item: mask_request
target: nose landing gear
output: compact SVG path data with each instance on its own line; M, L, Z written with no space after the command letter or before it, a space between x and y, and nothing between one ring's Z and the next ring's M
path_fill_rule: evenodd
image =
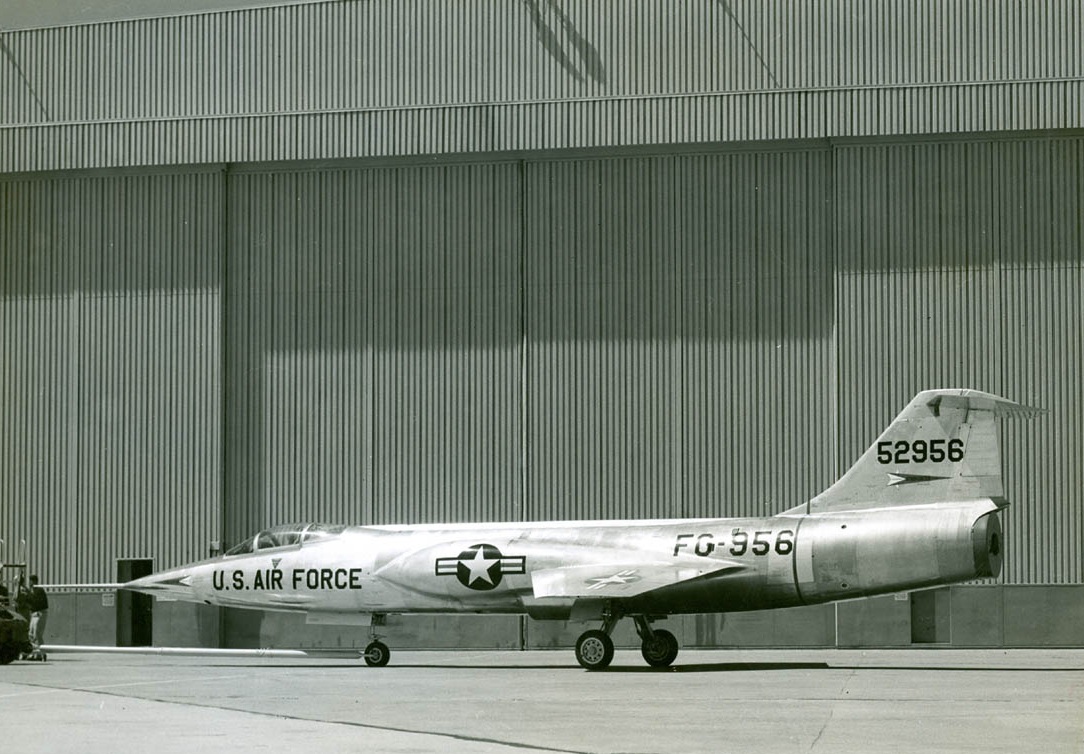
M387 665L390 659L390 650L387 645L380 641L381 636L376 633L376 628L385 625L385 620L386 616L382 614L373 614L370 635L370 642L367 646L364 652L363 657L367 665L371 667L383 667Z

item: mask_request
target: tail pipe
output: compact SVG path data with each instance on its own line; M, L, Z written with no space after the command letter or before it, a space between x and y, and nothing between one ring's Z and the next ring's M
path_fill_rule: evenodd
M1000 574L1003 556L1003 534L999 518L996 512L992 512L979 518L972 527L972 541L976 574L978 578L996 577Z

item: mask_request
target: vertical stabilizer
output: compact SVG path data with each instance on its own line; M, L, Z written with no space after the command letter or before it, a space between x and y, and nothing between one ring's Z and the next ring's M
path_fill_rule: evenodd
M810 513L980 499L992 499L1000 505L1005 504L996 420L1005 416L1034 416L1042 410L1024 406L992 394L972 390L952 389L922 391L910 402L873 444L837 482L800 509Z

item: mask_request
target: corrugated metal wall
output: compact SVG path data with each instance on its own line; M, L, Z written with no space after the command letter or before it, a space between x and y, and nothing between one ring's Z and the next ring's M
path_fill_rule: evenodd
M32 567L47 581L114 581L116 557L155 557L159 565L205 556L221 515L221 363L220 292L222 178L217 173L0 180L0 434L0 539L27 540Z
M632 96L1066 79L1084 77L1084 11L1075 0L938 2L839 0L795 3L784 0L707 0L677 4L665 1L478 0L437 4L426 0L346 2L338 1L4 33L7 61L1 69L0 88L11 93L11 109L2 117L5 124L207 117L233 115L524 102Z
M262 161L870 135L1084 127L1084 12L1077 0L968 2L739 0L574 2L570 0L475 0L463 2L370 0L322 3L1 33L0 172L143 165Z

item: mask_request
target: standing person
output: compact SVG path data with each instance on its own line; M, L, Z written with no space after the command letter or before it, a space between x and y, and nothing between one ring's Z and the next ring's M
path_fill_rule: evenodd
M43 588L39 586L39 580L37 575L31 575L29 594L27 601L27 605L30 611L29 640L35 653L40 653L41 646L47 620L48 608L48 601L47 596Z

